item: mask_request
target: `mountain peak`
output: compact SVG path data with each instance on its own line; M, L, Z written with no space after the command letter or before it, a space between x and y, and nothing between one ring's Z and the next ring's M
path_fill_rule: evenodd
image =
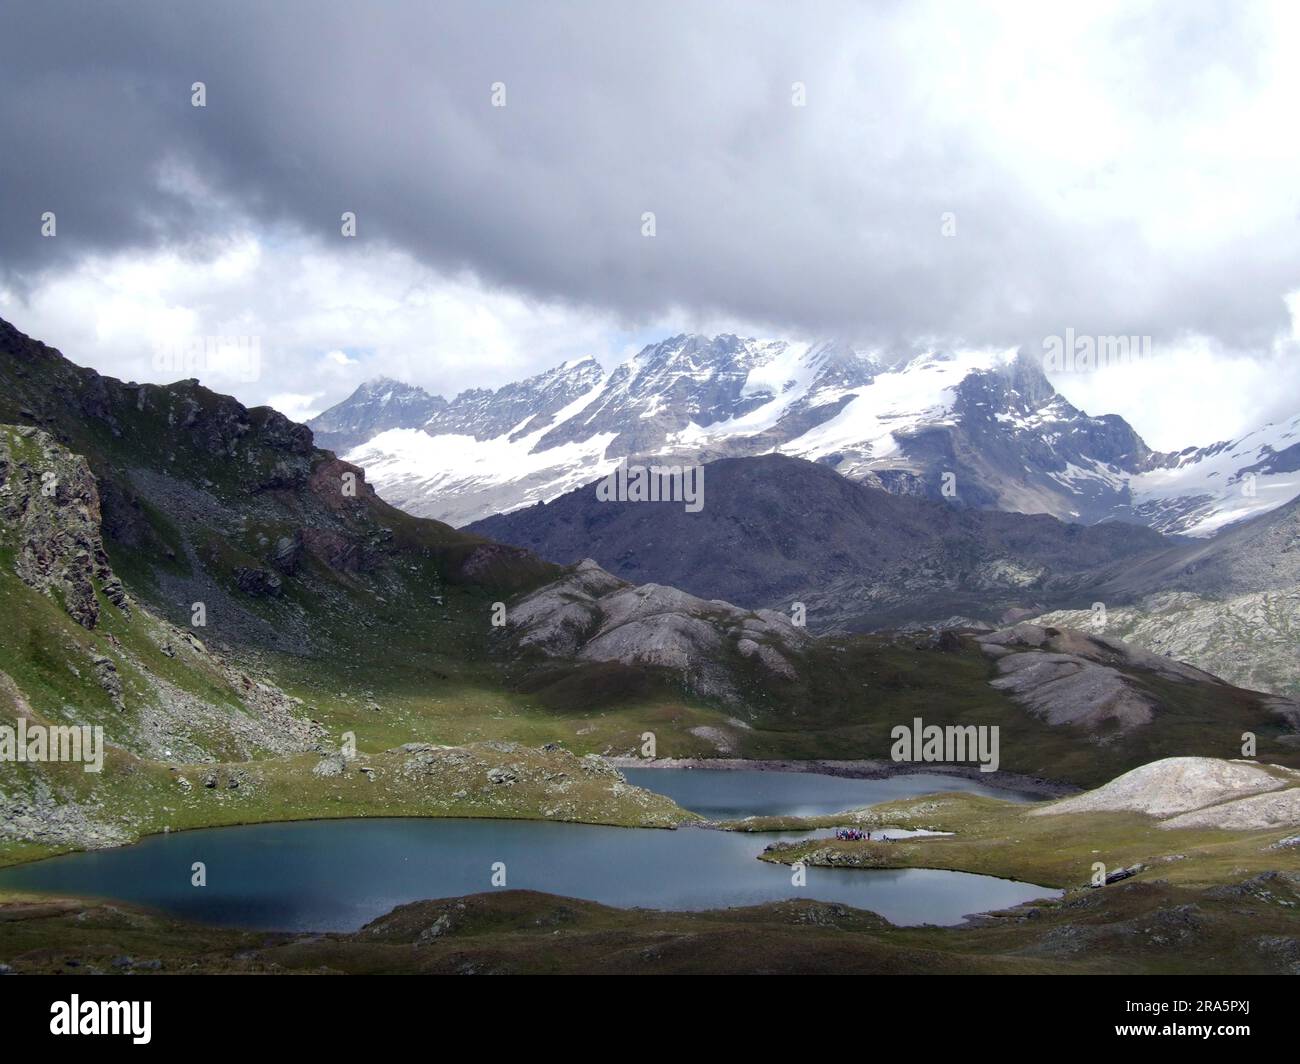
M553 497L604 474L621 460L677 464L782 451L890 491L938 498L946 475L955 481L957 505L1053 515L1067 521L1137 520L1166 532L1205 531L1286 501L1300 451L1295 425L1264 431L1235 444L1172 455L1155 455L1130 425L1117 415L1089 416L1055 389L1033 352L902 346L866 351L835 335L811 342L683 332L647 345L607 373L593 358L574 359L498 389L472 388L452 400L386 404L390 412L369 426L355 418L345 426L355 447L387 428L419 429L447 444L430 448L421 439L386 438L382 447L351 452L390 503L458 525ZM1258 474L1259 495L1229 499L1247 472ZM340 415L336 407L312 424L318 429Z
M446 400L427 392L423 388L380 375L364 381L344 400L307 422L320 446L342 453L389 429L405 427L422 422L446 405Z

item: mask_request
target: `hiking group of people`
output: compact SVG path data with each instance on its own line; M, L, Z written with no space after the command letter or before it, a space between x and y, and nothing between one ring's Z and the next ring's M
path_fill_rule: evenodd
M856 828L840 828L836 830L835 837L837 841L871 841L872 837L871 832ZM889 841L886 835L882 832L879 837L880 841Z

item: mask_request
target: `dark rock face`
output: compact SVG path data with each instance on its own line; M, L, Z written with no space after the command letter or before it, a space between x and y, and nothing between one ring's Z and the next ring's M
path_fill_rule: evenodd
M80 457L58 477L57 497L47 500L39 494L45 459L33 460L28 437L17 437L8 478L19 484L3 503L15 511L11 519L34 523L30 543L21 549L25 580L54 588L83 625L96 623L95 582L103 597L127 610L130 604L107 563L120 555L151 575L137 590L157 612L176 624L188 624L192 604L201 602L222 618L217 644L269 647L307 653L318 631L298 608L277 609L272 622L265 607L284 603L289 586L320 604L362 580L382 592L403 592L417 563L434 563L443 578L453 575L482 541L429 521L420 525L378 499L361 469L315 447L311 430L268 408L250 408L188 380L161 387L122 382L74 365L53 349L0 320L0 424L18 422L17 433L44 433L50 443ZM509 588L536 585L552 567L510 548L511 564L486 567ZM249 597L264 600L253 609Z
M281 536L276 542L271 557L272 564L283 573L291 574L297 570L303 551L303 544L301 532L297 532L292 536Z
M33 428L0 426L0 535L16 549L15 571L26 585L57 596L70 616L85 628L95 629L100 616L96 585L116 608L130 615L130 600L108 562L100 532L100 505L95 479L84 459L67 453L45 432Z
M238 588L247 594L257 597L280 594L282 587L282 581L277 575L267 570L242 567L235 569L235 577Z
M1088 417L1055 391L1034 358L1023 353L1008 366L970 374L958 386L950 424L928 428L922 436L903 439L902 451L923 469L954 471L961 496L970 506L1067 515L1087 524L1114 517L1124 518L1127 512L1127 491L1104 477L1070 477L1072 469L1097 470L1130 475L1150 468L1164 457L1150 450L1128 423L1118 416ZM925 476L929 496L939 498L937 476Z
M847 480L823 465L775 455L713 462L704 467L704 509L695 514L668 503L600 502L592 485L555 500L475 523L468 530L529 549L561 565L589 556L623 579L673 585L706 599L718 598L752 608L788 609L793 601L805 602L812 628L883 627L909 621L937 621L956 614L996 621L1005 610L1081 595L1120 562L1161 553L1170 541L1149 529L1117 523L1088 526L1065 524L1048 516L979 511L913 497L895 495Z

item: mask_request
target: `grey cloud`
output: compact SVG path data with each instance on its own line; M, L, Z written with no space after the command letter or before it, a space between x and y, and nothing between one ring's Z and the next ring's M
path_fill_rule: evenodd
M1002 156L974 130L936 111L925 32L915 32L912 5L581 4L87 3L7 6L0 25L0 267L10 282L26 283L89 252L139 246L202 244L244 218L297 227L349 254L338 228L341 210L357 211L360 240L388 241L440 270L469 269L490 284L644 321L674 310L887 343L922 336L974 343L1031 343L1063 329L1169 337L1196 330L1235 348L1264 347L1289 321L1280 296L1300 285L1300 246L1293 222L1174 255L1114 219L1065 218L1021 176L1028 159ZM1154 116L1206 105L1215 74L1252 84L1256 42L1225 5L1177 5L1134 17L1115 45L1130 51L1134 100ZM212 192L196 198L160 183L160 174L179 163ZM41 211L58 212L59 237L39 237ZM506 82L508 107L489 107L489 85ZM209 107L190 107L190 84L207 83ZM808 84L808 107L790 106L791 82ZM656 212L658 236L640 236L641 212ZM958 236L940 235L942 212L957 214Z

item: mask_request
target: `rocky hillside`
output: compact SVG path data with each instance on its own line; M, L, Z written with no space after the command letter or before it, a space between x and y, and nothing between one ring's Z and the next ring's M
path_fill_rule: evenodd
M607 373L592 359L574 361L495 391L475 389L448 401L387 380L368 384L310 424L334 444L353 446L345 457L366 468L384 498L413 513L461 524L552 498L603 475L622 459L701 462L779 452L827 465L849 478L899 493L939 499L945 473L956 475L959 505L1052 515L1067 521L1131 520L1166 532L1202 535L1293 499L1300 419L1264 427L1240 439L1165 454L1153 452L1121 417L1086 415L1052 387L1033 353L980 351L868 352L837 341L810 343L682 334L651 345Z
M1040 624L1103 631L1109 636L1196 666L1239 686L1294 697L1300 696L1300 586L1270 592L1260 592L1215 599L1187 592L1168 592L1146 596L1133 605L1108 607L1103 628L1098 626L1097 615L1085 610L1052 611L1034 619Z
M991 684L1052 724L1077 724L1108 740L1150 724L1159 708L1157 697L1134 676L1135 669L1180 684L1216 684L1215 677L1186 665L1125 644L1077 631L1022 623L1007 629L975 637L983 652L995 660L999 676ZM1279 711L1287 710L1287 719L1300 731L1300 707L1278 700Z
M1225 598L1240 594L1275 591L1300 585L1300 499L1253 519L1231 526L1209 539L1171 544L1165 552L1141 559L1114 574L1098 588L1103 596L1124 601L1164 591L1186 591L1210 598Z
M828 468L774 455L712 463L705 467L705 508L689 514L680 506L598 501L591 485L555 500L477 522L469 530L522 546L560 564L588 554L623 578L675 585L706 598L722 598L753 608L789 609L793 602L805 602L809 627L821 631L997 622L1037 614L1042 624L1105 634L1193 665L1242 687L1293 696L1300 693L1300 656L1295 653L1300 625L1300 499L1206 539L1169 538L1118 521L1084 528L1037 516L969 510L927 500L890 495L835 475Z
M24 764L5 774L0 805L4 837L32 852L120 840L151 825L164 826L184 790L194 795L193 823L265 817L284 807L317 756L351 731L363 749L449 736L445 725L425 726L382 711L383 684L405 686L415 677L433 703L469 691L500 699L503 686L487 656L491 602L545 582L554 570L526 553L403 514L377 499L361 471L314 447L311 432L268 409L250 410L189 380L165 387L122 383L80 367L0 321L0 595L7 620L0 628L0 717L52 724L102 726L107 749L102 775L68 764ZM304 806L303 816L349 808L340 804ZM220 774L195 770L194 765L225 765Z
M587 688L608 699L657 677L662 690L682 690L723 710L710 718L679 714L675 724L699 742L695 753L752 757L887 757L890 729L919 715L934 723L1000 726L1003 768L1030 775L1088 781L1121 771L1152 756L1191 749L1239 752L1243 730L1253 731L1275 761L1300 763L1300 704L1288 699L1236 689L1205 672L1127 644L1083 632L1026 624L983 634L933 633L817 638L792 624L787 614L699 598L660 584L631 585L586 559L565 572L558 581L511 602L497 651L513 664L522 686L548 706ZM637 743L631 742L617 753L636 754Z
M195 602L205 604L207 638L253 649L305 650L329 646L330 633L320 620L361 604L368 615L385 595L417 595L425 602L449 585L510 590L546 580L549 568L522 551L503 548L430 521L416 521L379 500L361 470L314 446L311 431L268 408L251 409L187 380L164 387L121 382L73 365L59 353L0 321L0 421L39 429L84 461L97 484L105 553L121 576L172 622L189 625Z
M102 546L96 483L83 458L70 454L45 432L29 427L0 426L0 563L11 620L0 643L0 669L15 709L20 702L32 713L30 700L80 690L71 705L106 728L114 745L141 756L197 760L252 757L259 753L300 751L314 747L322 731L303 716L300 703L272 685L258 684L209 649L191 630L178 629L128 597ZM31 654L32 639L46 642L42 655ZM69 628L59 612L82 630Z
M705 601L672 587L653 584L634 586L609 574L588 558L569 570L561 578L511 605L507 630L519 651L536 651L549 658L649 667L675 673L695 695L735 706L745 703L735 668L745 660L754 663L769 685L781 685L798 678L792 661L801 658L812 639L787 616L767 610L748 611L719 600Z
M25 584L37 590L50 592L62 602L70 616L85 628L94 629L101 615L97 586L107 600L125 616L130 617L130 601L109 563L101 536L101 510L96 482L85 460L61 447L46 433L32 426L0 426L0 524L7 544L14 553L13 571Z
M1300 541L1300 502L1292 502L1258 518L1229 527L1210 540L1178 544L1120 570L1096 587L1096 599L1107 604L1104 620L1088 611L1056 610L1039 617L1040 623L1094 629L1102 622L1106 634L1193 664L1241 686L1294 696L1300 694Z
M704 509L690 514L681 505L600 501L592 484L554 500L475 523L468 530L523 547L563 565L588 555L624 579L677 586L704 598L722 598L750 608L790 609L794 601L806 604L808 624L815 630L851 630L943 621L956 615L996 623L1009 609L1037 612L1051 604L1092 604L1092 589L1127 563L1162 552L1170 542L1152 530L1116 522L1093 526L1069 525L1050 517L976 510L916 497L897 495L843 478L828 467L776 454L761 457L719 460L704 467Z
M1158 819L1162 828L1216 828L1239 831L1300 827L1300 772L1279 766L1201 757L1170 758L1139 767L1094 790L1032 811L1030 815L1053 816L1092 812L1135 812Z
M0 629L0 723L12 728L21 720L33 728L78 726L101 727L105 745L102 776L91 776L74 763L6 763L0 786L0 839L55 847L109 844L131 838L128 820L110 799L111 792L148 762L202 764L289 755L317 748L325 734L301 701L264 679L253 679L240 664L210 650L194 631L173 625L127 594L102 545L98 486L84 459L72 454L39 428L0 425L0 609L7 619Z

